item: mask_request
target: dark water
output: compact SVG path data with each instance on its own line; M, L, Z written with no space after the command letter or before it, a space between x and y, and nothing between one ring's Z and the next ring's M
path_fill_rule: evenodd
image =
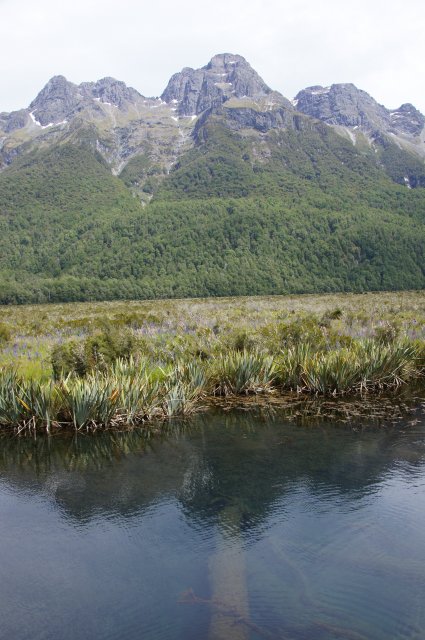
M53 436L49 439L0 438L0 637L14 640L67 639L215 640L236 639L380 640L425 638L425 429L423 407L394 426L318 424L303 427L280 419L266 420L244 413L198 417L188 429L171 432L164 440L146 440L142 433Z

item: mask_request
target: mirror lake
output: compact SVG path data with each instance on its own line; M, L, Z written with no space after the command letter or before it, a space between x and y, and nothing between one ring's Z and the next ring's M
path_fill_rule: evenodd
M417 408L399 421L334 423L330 420L292 421L276 412L214 411L196 416L187 424L172 424L161 436L150 437L146 429L118 432L64 433L34 438L3 436L0 442L0 637L18 640L79 640L85 638L163 640L251 640L412 639L425 637L425 404L418 401Z

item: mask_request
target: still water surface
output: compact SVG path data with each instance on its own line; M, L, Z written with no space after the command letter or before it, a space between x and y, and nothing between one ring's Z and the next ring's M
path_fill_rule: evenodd
M146 441L141 432L37 438L0 439L0 637L15 640L139 639L144 640L254 640L265 638L280 640L425 639L425 421L421 409L396 426L352 428L328 423L300 426L282 419L264 420L249 414L207 415L196 418L189 428L172 431L165 439Z

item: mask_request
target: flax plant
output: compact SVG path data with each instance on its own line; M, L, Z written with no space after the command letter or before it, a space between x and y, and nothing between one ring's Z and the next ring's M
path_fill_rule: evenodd
M17 426L31 419L31 410L23 398L24 394L21 385L21 381L14 369L2 371L0 374L0 424L6 426Z
M119 392L105 376L94 375L84 379L75 378L63 381L61 388L63 407L65 414L72 423L76 429L80 429L91 426L102 426L106 427L110 425L115 414Z
M276 377L276 365L273 357L254 351L249 353L247 350L239 351L232 350L227 353L218 355L211 363L209 373L211 387L214 395L223 395L259 393L270 390Z
M163 409L166 417L170 417L178 415L189 415L200 408L199 402L205 396L205 392L207 381L206 373L200 362L192 361L188 362L178 362L171 372L168 379L165 383L165 388L166 392L163 404Z

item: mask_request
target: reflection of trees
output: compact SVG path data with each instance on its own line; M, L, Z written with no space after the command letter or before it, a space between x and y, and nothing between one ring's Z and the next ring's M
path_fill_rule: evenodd
M182 482L190 453L184 440L179 437L180 430L176 428L170 434L159 437L144 429L121 432L99 432L88 434L61 434L49 437L2 438L0 449L0 474L9 483L20 489L48 495L70 516L79 520L86 520L94 516L116 514L129 517L159 500L175 494L176 486Z
M46 492L72 517L85 520L93 515L115 513L125 516L133 514L164 498L176 497L182 505L187 517L200 522L220 520L221 524L231 530L235 523L235 509L241 516L236 528L241 531L254 529L262 523L276 500L280 500L297 485L305 485L311 494L329 491L341 498L357 499L367 493L374 484L378 483L395 462L405 461L414 467L423 461L424 448L413 444L412 430L400 435L401 427L354 432L348 427L317 424L308 427L260 418L248 413L237 413L199 416L187 430L173 427L163 439L151 438L146 429L126 432L101 432L91 435L63 435L36 439L3 437L0 442L0 473L5 481L17 487L36 492ZM226 524L225 512L233 512L232 521ZM419 425L410 429L421 430Z
M162 502L177 501L186 518L205 538L209 584L207 589L195 582L181 581L181 590L192 587L187 593L188 602L210 612L209 635L210 640L245 639L252 633L259 637L300 637L300 628L283 619L281 609L283 600L287 610L302 611L304 637L354 637L355 631L344 629L332 610L319 609L302 560L292 555L295 535L289 531L289 545L272 531L273 514L289 512L297 498L299 489L319 498L323 509L328 495L330 507L337 501L351 503L368 494L400 463L413 474L422 469L425 451L424 437L425 423L404 429L402 424L394 428L353 431L350 427L318 421L302 425L249 413L199 415L191 425L178 429L173 426L163 438L151 437L147 430L56 436L33 439L2 437L0 441L0 477L3 483L19 490L45 496L78 528L101 518L118 518L122 522L135 516L148 523L150 507ZM408 569L419 584L423 584L414 562L406 568L406 558L401 556L392 563L394 576ZM251 545L266 533L268 549L264 563L260 555L252 565ZM266 609L270 618L254 604L263 585L269 582L271 597ZM352 554L356 566L363 556L362 541ZM388 558L384 555L385 568L388 573ZM166 543L173 545L172 536Z
M264 519L274 501L280 499L296 484L304 483L311 493L329 491L353 500L360 497L378 482L395 461L405 460L415 466L423 460L423 448L410 445L409 434L400 437L400 425L392 429L374 429L357 433L346 427L317 423L309 427L302 427L248 413L234 413L198 416L188 428L169 427L163 438L152 437L147 430L134 430L126 432L101 432L93 434L67 434L50 437L2 437L0 451L0 468L3 478L14 485L42 493L56 479L54 498L71 516L87 518L94 512L113 510L122 514L131 514L166 496L175 496L181 503L187 516L201 521L214 519L226 508L238 508L241 529L254 527ZM74 497L72 489L74 481L76 489Z
M203 455L203 464L197 468L191 481L194 488L189 494L179 496L188 516L203 520L219 517L222 524L225 510L237 507L240 513L240 527L251 531L253 527L261 526L275 501L284 499L285 494L293 492L295 486L305 486L311 494L321 496L328 493L339 499L359 499L369 492L372 486L378 484L396 461L404 460L415 467L424 460L425 449L411 446L408 431L406 438L400 437L399 429L376 429L360 433L352 431L349 427L317 424L306 427L267 421L260 422L251 415L231 414L217 419L217 424L209 428ZM226 447L222 446L219 433L226 433Z

